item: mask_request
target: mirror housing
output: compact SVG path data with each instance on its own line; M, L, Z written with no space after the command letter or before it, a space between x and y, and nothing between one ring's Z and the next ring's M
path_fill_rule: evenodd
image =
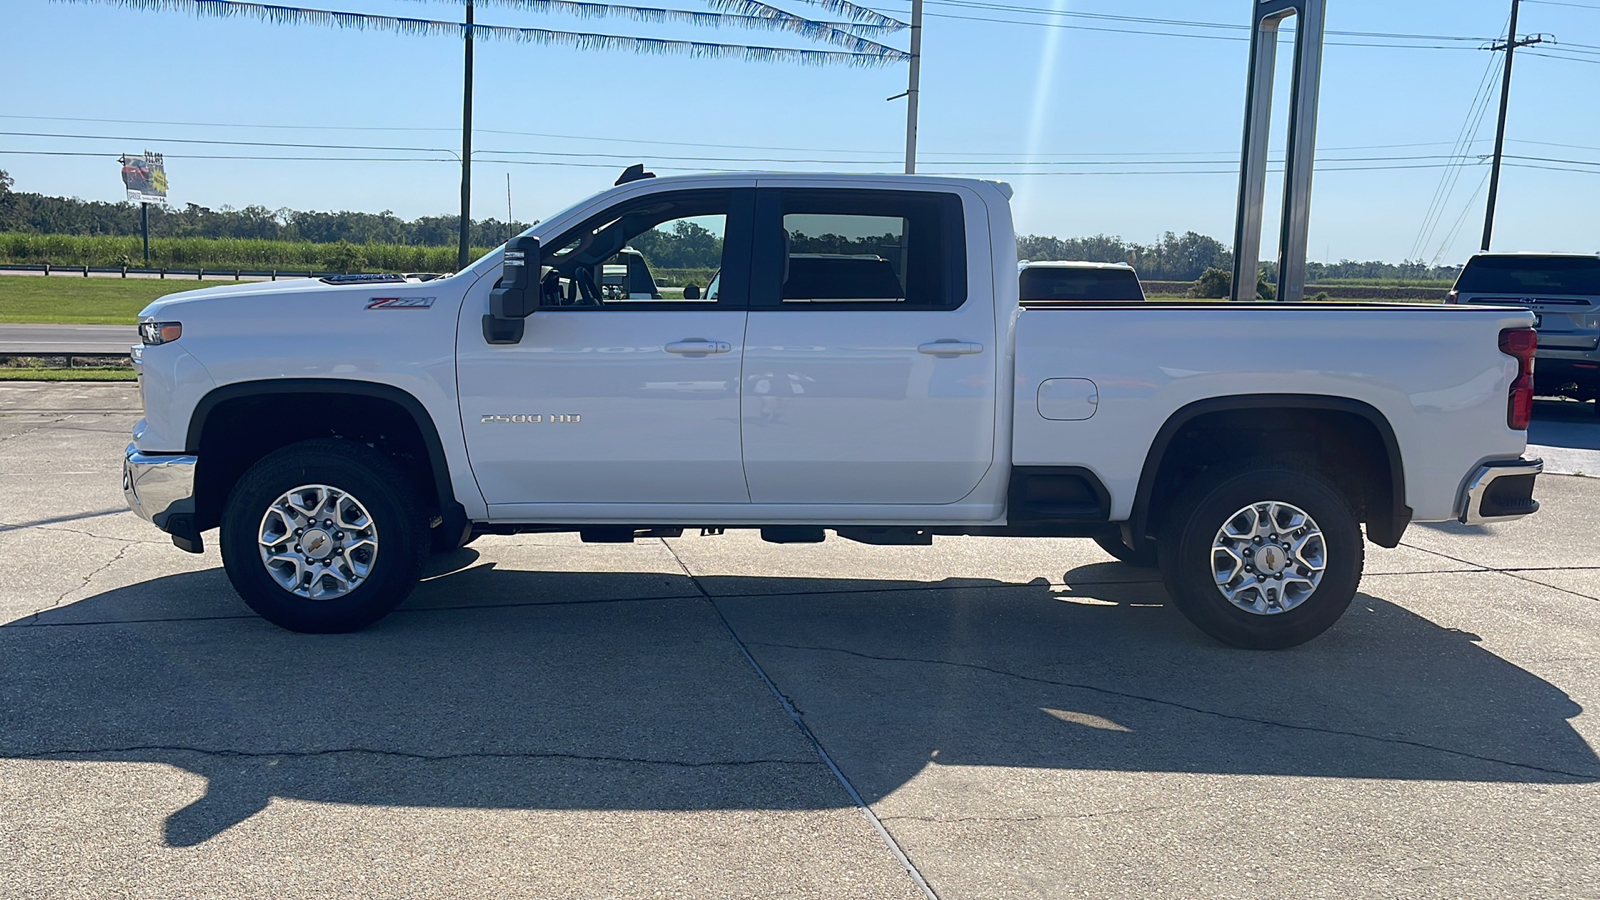
M701 289L696 285L692 283L684 287L682 296L686 300L699 300L701 297Z
M486 342L493 344L518 344L523 335L526 318L536 310L539 304L540 240L531 236L520 236L507 243L504 253L502 276L491 291L489 299L489 314L483 317L483 330Z

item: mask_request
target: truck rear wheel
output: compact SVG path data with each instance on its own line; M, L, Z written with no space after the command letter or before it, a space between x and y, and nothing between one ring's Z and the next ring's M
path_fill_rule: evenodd
M1175 605L1196 627L1225 644L1248 649L1283 649L1305 643L1330 628L1346 611L1358 586L1364 561L1364 545L1358 522L1344 497L1320 476L1282 468L1224 470L1201 477L1175 504L1160 537L1159 556L1164 582Z
M344 441L327 439L303 442L275 451L256 463L238 480L222 512L220 548L230 583L250 608L272 623L289 630L310 633L340 633L360 630L384 617L408 596L419 577L429 546L427 522L410 480L391 460L368 447Z

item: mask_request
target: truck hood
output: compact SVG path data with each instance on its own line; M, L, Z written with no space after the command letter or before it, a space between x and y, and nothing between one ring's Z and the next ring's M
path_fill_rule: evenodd
M477 277L470 269L457 275L427 280L408 276L404 282L329 283L319 278L306 278L235 284L185 291L158 298L140 312L140 318L181 318L182 312L201 304L244 303L256 302L269 303L274 300L317 294L328 295L330 299L344 299L356 295L371 297L402 296L452 293L462 289Z

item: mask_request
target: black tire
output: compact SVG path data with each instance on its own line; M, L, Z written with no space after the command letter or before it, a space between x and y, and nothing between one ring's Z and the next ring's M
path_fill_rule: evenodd
M1359 524L1344 496L1318 474L1284 468L1222 470L1204 475L1185 490L1168 513L1158 541L1163 580L1175 605L1199 630L1224 643L1240 648L1265 650L1290 648L1311 640L1330 628L1346 611L1359 584L1364 562L1364 546ZM1249 612L1229 601L1219 590L1213 568L1213 544L1225 523L1248 506L1271 501L1293 505L1308 515L1322 531L1324 548L1323 577L1308 596L1288 610L1265 614ZM1275 588L1270 579L1263 587Z
M1153 569L1158 566L1156 546L1147 541L1140 550L1135 550L1124 543L1120 536L1103 535L1094 538L1095 542L1106 552L1121 562L1137 568Z
M391 459L364 445L333 439L320 439L295 444L269 454L244 473L228 497L221 520L220 549L227 575L236 591L252 610L281 628L304 633L343 633L357 631L378 621L406 599L418 580L429 549L428 521L409 478ZM270 506L287 492L304 485L326 485L347 493L364 506L376 530L378 545L366 577L341 596L318 600L296 594L279 584L264 565L258 542L263 521Z

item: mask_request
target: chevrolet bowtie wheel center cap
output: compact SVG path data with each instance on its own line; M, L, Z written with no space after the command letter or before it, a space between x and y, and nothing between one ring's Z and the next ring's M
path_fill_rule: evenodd
M365 506L346 490L328 485L312 484L290 489L268 506L261 521L258 541L261 559L266 571L284 590L314 601L332 600L346 595L364 583L372 572L379 548L377 527Z
M1280 501L1264 501L1242 508L1226 519L1216 534L1210 554L1216 588L1229 603L1246 612L1257 615L1278 615L1292 610L1308 600L1322 582L1327 562L1327 549L1321 528L1303 509Z

